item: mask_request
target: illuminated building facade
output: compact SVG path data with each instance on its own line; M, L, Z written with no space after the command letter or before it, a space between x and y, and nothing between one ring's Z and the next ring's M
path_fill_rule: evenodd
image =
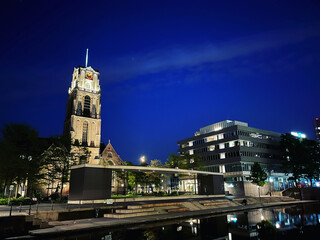
M89 161L92 164L100 164L100 158L99 154L101 134L101 104L100 99L101 97L99 79L99 72L91 67L79 67L74 69L72 76L71 86L68 92L68 98L66 111L66 115L64 123L64 134L70 136L72 144L77 145L82 145L87 146L91 154Z
M320 119L318 118L317 118L313 120L313 124L315 133L315 138L319 143L320 141Z
M230 194L237 195L258 195L257 187L246 180L250 175L251 168L256 161L269 173L269 184L262 188L261 194L266 194L271 191L281 190L287 188L290 183L287 180L287 176L283 173L281 173L279 159L280 133L254 128L248 126L248 123L226 120L202 128L191 137L178 141L180 147L178 151L180 154L189 153L190 155L199 154L202 158L204 162L206 171L223 173L225 180L225 188Z

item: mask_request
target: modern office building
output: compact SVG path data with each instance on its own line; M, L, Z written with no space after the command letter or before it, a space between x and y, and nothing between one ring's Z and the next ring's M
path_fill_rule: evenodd
M236 121L225 120L202 128L191 137L178 141L180 147L178 151L181 154L187 153L191 154L198 154L202 156L205 166L205 171L224 173L225 183L225 190L233 195L250 195L254 196L258 194L257 186L250 183L247 179L250 175L252 165L257 161L267 171L269 176L267 185L261 189L261 194L285 189L291 184L287 180L288 176L281 172L281 167L279 160L280 133L254 128L248 126L248 123Z
M319 118L315 118L313 121L313 123L315 134L315 138L319 143L320 141L320 120Z

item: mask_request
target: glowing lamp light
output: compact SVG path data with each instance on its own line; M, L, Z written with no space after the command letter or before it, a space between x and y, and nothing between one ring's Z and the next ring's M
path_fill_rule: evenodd
M230 220L235 223L237 222L237 218L235 217L231 217L231 219Z
M145 156L141 156L140 158L140 162L143 163L145 163Z
M277 221L276 226L277 227L275 228L280 229L280 227L281 227L279 223Z
M306 134L299 132L291 132L291 136L292 135L299 138L303 139L307 137Z

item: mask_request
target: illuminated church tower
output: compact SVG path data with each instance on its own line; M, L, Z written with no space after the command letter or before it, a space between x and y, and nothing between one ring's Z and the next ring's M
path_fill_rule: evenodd
M91 154L89 159L89 163L94 164L100 164L100 158L99 154L101 134L101 104L100 99L101 97L99 79L99 72L91 67L87 67L87 58L86 61L86 67L81 67L75 68L72 77L71 87L69 88L65 122L64 123L64 134L71 136L71 141L73 145L82 145L87 146Z

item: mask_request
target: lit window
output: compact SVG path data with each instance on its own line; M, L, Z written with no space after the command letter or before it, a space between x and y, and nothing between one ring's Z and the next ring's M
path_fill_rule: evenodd
M89 96L85 96L84 103L84 113L83 111L84 116L85 116L89 117L90 115L90 110L91 100Z
M84 122L83 125L83 129L82 142L83 144L87 144L88 129L88 122Z

